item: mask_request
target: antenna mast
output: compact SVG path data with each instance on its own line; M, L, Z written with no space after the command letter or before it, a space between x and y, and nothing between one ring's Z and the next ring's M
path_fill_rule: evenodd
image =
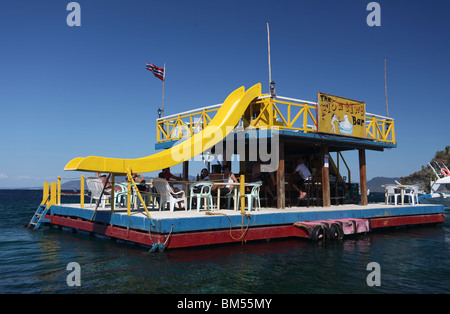
M267 21L267 27L268 45L268 58L269 76L269 88L271 97L275 97L275 83L272 81L271 76L271 67L270 48L270 35L269 28L269 24Z
M387 88L386 73L386 58L385 61L385 74L384 72L385 76L385 95L386 103L387 117L389 117L388 103L387 96Z
M271 67L270 50L270 38L269 27L269 23L267 23L267 28L268 44L268 58L269 74L269 85L272 80L271 79Z

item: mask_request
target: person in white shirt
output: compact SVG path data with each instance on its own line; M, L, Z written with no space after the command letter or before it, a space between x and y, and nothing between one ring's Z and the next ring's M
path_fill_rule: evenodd
M298 173L300 177L300 178L293 183L292 186L298 193L299 191L299 199L303 199L306 195L306 192L302 191L303 187L304 181L309 180L311 180L312 176L310 171L306 166L304 163L303 157L302 159L301 157L297 159L298 163L295 169L294 174Z

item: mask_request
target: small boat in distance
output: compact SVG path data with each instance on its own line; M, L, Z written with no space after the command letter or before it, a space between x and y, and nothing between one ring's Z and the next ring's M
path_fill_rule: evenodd
M428 162L429 167L430 166L437 178L437 180L430 182L430 193L423 195L419 197L419 202L423 204L443 204L446 210L450 210L450 171L447 165L434 162L434 166Z

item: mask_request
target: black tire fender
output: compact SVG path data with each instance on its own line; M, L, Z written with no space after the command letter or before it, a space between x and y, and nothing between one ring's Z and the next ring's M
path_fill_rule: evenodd
M342 227L337 223L332 223L329 228L328 231L327 235L329 239L343 240L343 235L344 235Z
M313 241L318 241L319 239L323 239L327 236L326 235L325 231L322 225L315 225L311 230L310 232L309 239Z

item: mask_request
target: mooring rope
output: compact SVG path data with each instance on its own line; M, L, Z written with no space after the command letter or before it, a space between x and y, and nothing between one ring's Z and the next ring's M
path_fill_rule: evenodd
M164 243L164 247L165 247L172 233L173 229L173 225L174 226L172 223L171 228L171 229L167 237L166 238L165 242Z
M158 250L161 252L163 252L166 246L173 231L173 227L174 225L172 223L171 228L171 229L164 242L165 243L154 243L152 238L151 235L151 225L149 228L149 238L152 244L152 246L149 251L150 252L155 252Z
M232 223L231 218L227 215L223 213L213 213L208 211L204 213L207 215L220 215L225 216L229 219L230 223L230 236L233 240L237 241L241 240L244 241L244 238L248 230L249 226L250 218L250 214L243 214L241 215L242 219L241 230L241 235L237 238L232 235ZM243 228L243 221L245 215L247 218L247 225L244 232Z

